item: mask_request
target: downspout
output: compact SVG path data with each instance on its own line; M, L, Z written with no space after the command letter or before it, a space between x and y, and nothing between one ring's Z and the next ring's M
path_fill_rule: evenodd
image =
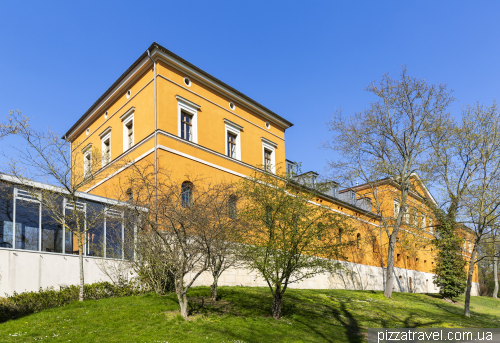
M152 58L149 50L147 50L147 52L149 59L153 62L154 70L154 119L155 123L154 140L154 177L155 197L155 211L156 213L157 205L157 77L156 64L154 60Z

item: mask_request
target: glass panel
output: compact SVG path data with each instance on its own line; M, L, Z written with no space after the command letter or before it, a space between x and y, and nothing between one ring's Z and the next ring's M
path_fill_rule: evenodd
M42 251L62 253L63 227L60 221L63 218L60 218L44 208L42 208Z
M88 220L86 224L90 226L90 229L88 229L86 238L87 240L87 256L95 256L104 257L104 250L103 252L104 245L104 227L103 210L103 206L95 203L87 202L87 216Z
M3 184L0 187L0 248L13 248L13 195L13 187L9 185Z
M78 245L77 236L73 232L77 233L80 229L84 228L84 212L79 210L75 211L71 209L66 208L65 211L65 254L78 254Z
M125 213L124 224L124 258L128 260L132 260L134 258L134 254L135 234L136 219L135 215L129 213Z
M122 259L122 217L115 217L107 216L106 219L106 258L113 258Z
M40 204L38 203L21 200L16 200L16 230L15 237L16 235L15 249L38 250L39 234Z

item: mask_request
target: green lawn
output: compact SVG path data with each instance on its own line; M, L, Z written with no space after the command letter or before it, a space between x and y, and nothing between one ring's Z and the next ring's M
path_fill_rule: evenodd
M196 287L189 292L193 312L191 321L185 321L178 316L175 296L158 296L154 294L133 297L115 298L73 303L64 307L51 309L0 324L0 342L7 342L153 342L352 342L363 342L366 329L370 327L483 327L487 328L500 327L500 300L482 297L472 297L472 319L463 318L463 306L448 303L435 296L419 294L394 293L392 301L385 299L381 292L334 290L287 290L282 320L276 321L270 317L271 298L268 289L245 287L220 287L221 300L216 305L209 301L209 287Z

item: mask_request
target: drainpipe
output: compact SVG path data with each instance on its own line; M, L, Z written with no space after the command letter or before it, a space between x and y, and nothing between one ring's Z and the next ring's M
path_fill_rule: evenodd
M154 141L154 163L155 183L155 213L157 209L157 75L156 64L154 60L152 58L149 50L147 50L147 53L149 58L152 62L154 67L154 118L155 122Z

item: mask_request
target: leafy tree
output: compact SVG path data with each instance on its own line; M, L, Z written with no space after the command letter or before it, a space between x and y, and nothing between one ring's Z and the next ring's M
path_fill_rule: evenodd
M439 224L436 228L437 237L434 243L438 250L436 260L436 265L432 272L436 274L434 277L434 282L440 289L440 293L443 297L451 300L464 293L466 285L466 272L465 268L467 263L462 256L462 252L461 248L463 240L457 235L457 224L451 221L442 214L438 216Z
M331 162L330 166L337 180L351 185L358 181L369 186L374 209L380 219L383 230L388 237L386 279L384 295L390 299L395 281L394 264L395 249L401 229L409 212L409 198L411 193L420 193L414 181L416 173L425 179L429 169L429 152L431 148L429 133L448 116L447 109L453 99L446 86L429 84L424 80L409 76L404 66L398 79L393 79L386 73L379 84L372 82L366 89L376 97L376 101L370 103L368 109L345 118L339 109L327 125L334 135L326 147L334 150L342 156L340 160ZM380 180L388 180L396 192L388 198L387 185ZM397 201L398 206L387 206L388 201Z
M315 203L319 189L311 185L298 182L293 176L279 173L276 175L269 171L255 172L252 178L241 179L239 194L242 203L239 217L243 224L241 252L247 267L254 271L265 280L273 296L272 313L273 318L278 319L281 315L283 296L289 285L325 272L330 272L338 268L340 264L332 259L345 258L342 253L344 247L350 244L347 240L340 244L338 237L340 231L347 238L352 230L346 217L338 214L328 207Z

